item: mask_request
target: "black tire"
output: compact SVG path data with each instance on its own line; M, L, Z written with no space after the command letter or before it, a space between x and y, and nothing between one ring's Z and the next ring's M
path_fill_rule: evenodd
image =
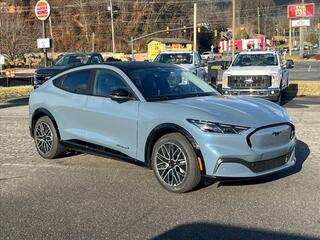
M278 99L276 101L277 104L281 106L282 102L283 93L284 92L280 91L278 97Z
M177 193L183 193L191 190L196 187L199 183L201 179L200 172L197 161L197 157L195 152L193 148L189 142L182 134L178 133L171 133L161 137L155 144L153 148L152 155L152 166L156 177L159 182L166 190ZM169 148L169 152L167 151Z
M40 156L46 159L52 159L60 157L64 152L64 149L59 140L58 133L58 131L52 121L48 116L44 116L40 118L39 118L36 123L34 129L34 138L35 146ZM41 134L42 130L43 128L43 133Z

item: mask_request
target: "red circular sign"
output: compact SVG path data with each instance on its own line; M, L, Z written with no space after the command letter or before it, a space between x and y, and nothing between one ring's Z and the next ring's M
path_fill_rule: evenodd
M36 17L40 20L44 21L45 20L50 16L51 11L49 3L45 0L41 0L36 3L35 10Z

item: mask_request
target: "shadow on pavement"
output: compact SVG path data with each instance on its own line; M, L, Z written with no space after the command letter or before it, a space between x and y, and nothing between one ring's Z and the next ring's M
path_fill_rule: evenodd
M259 178L252 179L238 180L234 180L224 181L218 182L218 187L223 186L233 186L248 185L252 185L261 184L278 180L279 179L284 178L297 173L301 171L302 168L304 163L307 159L310 153L310 150L307 144L302 141L298 140L297 142L296 149L296 161L295 165L288 169L283 170L267 176ZM216 180L212 179L205 179L205 185L201 187L205 187L217 182Z
M29 97L24 97L22 98L18 98L6 101L6 102L0 104L0 109L12 107L28 105L29 99Z
M278 232L259 229L253 228L246 228L235 226L226 225L220 224L214 224L203 222L204 223L198 222L200 223L196 223L179 225L170 230L159 235L151 239L154 240L185 240L190 239L209 240L221 240L219 239L228 240L257 240L261 239L266 240L275 240L273 239L282 240L315 240L320 238L309 236Z

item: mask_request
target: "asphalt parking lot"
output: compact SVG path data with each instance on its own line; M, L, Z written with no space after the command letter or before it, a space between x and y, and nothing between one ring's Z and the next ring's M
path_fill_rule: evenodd
M44 160L38 156L28 132L28 106L22 101L12 104L3 104L0 108L0 239L165 239L280 239L295 240L320 239L320 98L297 98L285 104L296 126L298 139L297 152L297 164L291 169L263 179L244 182L236 182L222 183L210 181L196 190L185 194L175 194L167 192L158 183L151 170L125 162L84 154L64 158L52 161Z

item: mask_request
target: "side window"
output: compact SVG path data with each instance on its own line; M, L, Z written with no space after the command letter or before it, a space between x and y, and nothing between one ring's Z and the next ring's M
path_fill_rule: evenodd
M200 64L200 60L198 54L196 53L194 53L194 61L195 59L194 63L196 64Z
M91 58L91 63L94 64L103 62L103 59L102 61L101 56L97 55L93 55Z
M82 70L80 71L76 71L65 75L62 79L60 84L59 85L60 88L69 92L80 94L89 94L89 88L90 74L90 70Z
M116 73L110 70L104 69L97 69L96 71L94 84L93 89L93 95L97 96L108 97L109 97L112 91L116 89L123 88L129 89L128 88L123 79Z

